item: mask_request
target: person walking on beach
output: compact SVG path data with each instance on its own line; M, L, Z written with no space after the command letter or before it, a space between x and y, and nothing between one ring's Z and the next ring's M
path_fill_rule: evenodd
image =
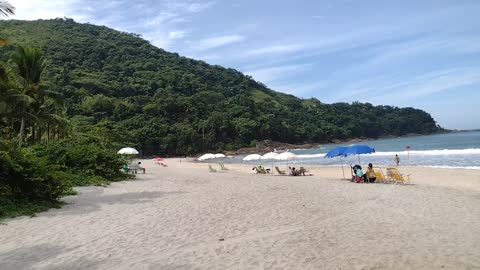
M397 153L395 156L394 162L395 160L396 166L399 166L400 160L399 156L398 155Z

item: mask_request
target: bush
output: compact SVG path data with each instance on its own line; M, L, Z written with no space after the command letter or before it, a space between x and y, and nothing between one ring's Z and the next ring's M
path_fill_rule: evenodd
M111 181L127 180L128 176L119 170L126 161L123 157L118 155L112 148L102 142L100 138L82 134L67 140L52 143L48 145L42 145L36 146L33 150L35 155L43 157L47 159L49 163L57 165L67 172L64 176L68 178L75 185L101 185Z
M110 182L126 179L130 176L119 170L126 161L114 151L112 147L102 141L98 137L83 135L77 135L76 137L66 140L56 142L46 145L37 145L32 147L20 149L7 141L0 141L0 219L22 215L31 215L36 212L61 205L59 198L63 196L75 194L72 186L104 185Z
M60 208L64 203L57 201L29 201L25 200L17 201L10 198L0 196L0 220L6 218L12 218L17 216L26 215L34 216L35 213L45 211L51 208Z
M0 145L0 196L11 198L17 201L55 201L62 196L73 193L71 183L62 179L59 165L49 164L47 159L33 155L27 151L15 148L7 142L1 140Z
M0 219L13 217L21 215L32 215L37 212L45 210L54 207L60 207L61 203L57 200L62 196L74 194L71 182L63 178L63 172L61 172L59 166L49 164L46 159L33 155L24 149L19 149L5 141L0 141Z

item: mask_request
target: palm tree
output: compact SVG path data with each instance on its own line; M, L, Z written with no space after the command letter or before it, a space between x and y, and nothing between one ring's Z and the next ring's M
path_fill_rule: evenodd
M15 8L7 1L0 1L0 15L6 17L10 16L15 14Z
M65 115L65 109L63 97L59 92L53 91L45 88L52 85L42 86L36 92L34 97L34 101L31 105L32 112L36 119L32 124L32 139L34 144L37 137L41 141L42 133L41 131L44 127L46 131L46 140L48 144L51 127L52 128L57 128L58 130L62 130L69 124L65 117L61 115ZM38 136L34 136L37 134Z
M14 15L15 11L15 8L10 4L6 1L0 1L0 17L7 17L11 15ZM7 40L2 38L0 38L0 46L3 46L7 44Z
M36 97L44 95L41 92L42 90L40 85L42 76L46 66L46 61L43 57L41 50L37 48L24 48L18 45L17 52L12 56L11 60L14 72L16 75L16 84L17 84L21 94L31 98L30 100L21 103L17 111L21 120L19 135L19 143L20 147L24 138L25 119L31 117L35 118L34 114L31 113L31 106Z
M31 104L34 100L33 98L25 94L23 94L17 83L16 75L12 71L12 69L7 66L0 63L0 124L7 124L10 128L10 139L13 139L12 133L14 129L14 125L16 121L21 118L19 112L22 113L24 108L29 104Z

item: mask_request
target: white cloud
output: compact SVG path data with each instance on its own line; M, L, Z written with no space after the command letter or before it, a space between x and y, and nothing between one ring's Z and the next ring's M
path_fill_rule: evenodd
M405 86L401 97L406 98L416 98L422 96L430 95L464 86L480 83L480 69L476 68L462 68L460 69L454 69L442 71L422 76L413 81Z
M444 69L411 76L401 76L398 74L393 74L385 75L352 82L345 85L339 85L329 84L328 87L332 89L338 89L335 94L328 99L332 102L343 101L347 100L351 101L358 100L373 102L379 104L387 104L398 103L438 94L438 93L448 91L453 91L458 88L478 84L480 84L480 68L465 67L461 68Z
M356 63L350 68L341 70L342 75L348 72L353 73L375 70L388 67L394 67L398 65L402 62L408 61L414 59L418 61L419 57L427 57L436 54L467 54L480 52L480 39L472 36L451 37L433 37L411 40L403 42L390 43L389 45L373 49L371 52L372 56L366 61L362 63Z
M247 71L244 72L244 73L251 76L256 80L265 83L271 82L277 79L284 78L291 76L306 69L311 64L297 64L299 65L277 66Z
M17 10L17 14L11 18L16 19L24 19L28 20L41 19L48 19L62 17L69 17L81 22L90 22L96 24L108 26L121 31L133 32L141 34L155 45L166 49L170 48L177 40L184 38L191 29L185 29L184 23L188 21L190 16L203 11L212 6L214 2L209 0L160 0L156 1L144 0L138 0L133 2L125 0L98 1L92 0L10 0L11 4L15 6Z
M314 96L314 94L317 94L319 90L323 90L327 87L325 82L305 82L303 83L294 83L278 84L274 84L276 83L271 84L271 88L277 91L295 95L304 98L309 98Z
M180 39L185 37L188 33L188 31L182 30L179 30L175 31L170 31L168 35L169 39L173 39L172 40L176 39Z
M206 50L220 47L239 42L243 41L246 37L239 35L226 35L222 36L218 36L204 39L197 42L194 46L194 50Z
M276 45L270 46L254 49L251 50L246 52L247 55L261 55L268 54L285 53L289 53L298 51L306 47L302 44L289 44L287 45Z
M11 18L16 19L31 20L40 19L50 19L68 16L77 20L82 20L87 19L85 15L81 14L74 14L72 7L79 1L77 0L51 1L34 0L8 0L16 9L16 14Z

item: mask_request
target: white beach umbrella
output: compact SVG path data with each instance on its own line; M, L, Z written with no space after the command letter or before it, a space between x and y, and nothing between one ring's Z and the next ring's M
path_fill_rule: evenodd
M270 152L266 154L265 154L260 158L262 159L276 159L276 158L279 154L274 152Z
M270 153L265 154L260 158L263 160L270 160L272 161L272 165L271 169L273 173L274 161L279 154L274 152L268 152Z
M284 152L280 154L274 159L281 160L292 160L296 158L297 157L294 153L290 152Z
M246 156L241 160L245 161L258 160L260 160L262 156L258 154L251 154Z
M136 155L140 153L136 150L136 149L128 147L124 148L123 148L118 151L117 154L132 155Z
M275 158L278 160L286 160L287 162L287 168L288 166L288 161L291 160L295 159L297 156L293 153L286 151L288 152L284 152L280 154Z
M225 158L226 156L224 154L218 153L214 155L216 159L217 158Z
M210 153L206 153L208 154L205 154L199 157L197 160L201 161L215 158L215 155Z

